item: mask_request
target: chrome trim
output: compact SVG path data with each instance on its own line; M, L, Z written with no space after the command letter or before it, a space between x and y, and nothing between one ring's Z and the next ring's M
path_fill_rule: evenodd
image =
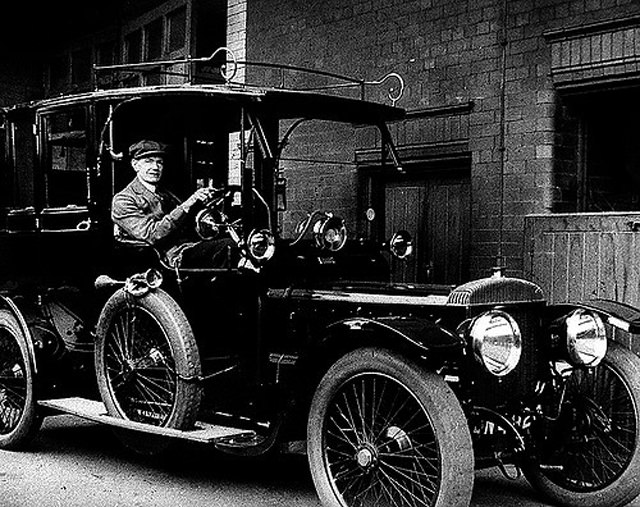
M301 300L309 299L317 301L357 303L366 304L380 304L403 305L417 306L424 305L446 305L448 297L440 295L428 295L424 296L406 295L382 294L377 294L323 290L297 290L295 289L290 292L290 298Z

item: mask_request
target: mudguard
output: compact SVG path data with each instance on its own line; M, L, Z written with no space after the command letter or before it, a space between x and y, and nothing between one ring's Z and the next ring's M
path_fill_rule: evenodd
M35 351L32 336L25 319L22 313L16 304L8 297L0 295L0 307L9 310L14 316L18 322L23 333L23 336L25 340L27 349L30 355L34 374L38 374Z
M430 320L413 317L390 317L368 318L353 317L333 323L327 328L331 332L341 331L356 332L369 332L386 335L392 338L399 338L411 345L423 351L464 348L465 344L461 337Z
M611 300L601 299L595 299L584 302L579 302L555 305L559 308L567 307L582 308L596 312L602 316L605 322L617 328L629 333L636 334L640 333L640 309L627 304Z

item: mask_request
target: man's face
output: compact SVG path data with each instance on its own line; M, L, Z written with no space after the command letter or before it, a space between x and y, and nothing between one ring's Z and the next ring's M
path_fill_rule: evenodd
M163 173L164 161L162 157L156 156L149 156L138 159L132 160L132 165L138 176L143 182L154 185L160 181Z

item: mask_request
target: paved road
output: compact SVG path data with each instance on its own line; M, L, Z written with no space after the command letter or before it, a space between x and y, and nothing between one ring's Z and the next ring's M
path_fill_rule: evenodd
M0 451L0 507L264 507L319 507L304 456L286 456L269 461L234 459L216 454L197 446L184 446L173 459L150 460L131 455L119 446L109 429L66 416L48 418L31 451L21 453ZM543 506L524 480L508 481L494 470L477 473L472 507L492 507L499 506L538 507ZM632 507L640 507L640 501L635 501Z

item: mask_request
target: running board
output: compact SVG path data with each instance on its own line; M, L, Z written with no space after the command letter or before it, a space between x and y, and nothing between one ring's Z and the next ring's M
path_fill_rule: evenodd
M231 438L251 438L255 436L254 431L215 425L199 421L195 423L195 430L181 430L172 428L160 427L149 424L137 422L108 415L104 404L98 401L77 397L57 399L39 400L38 405L60 412L72 415L95 422L129 430L209 444L227 440Z

